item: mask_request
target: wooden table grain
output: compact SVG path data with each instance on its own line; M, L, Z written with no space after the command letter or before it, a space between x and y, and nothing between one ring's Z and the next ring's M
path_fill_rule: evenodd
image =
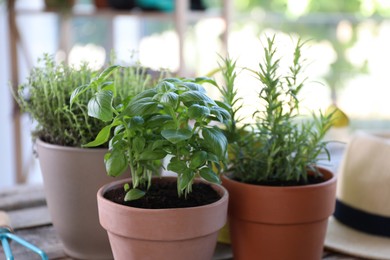
M9 214L14 231L16 235L33 244L42 249L48 255L49 259L53 259L70 260L71 258L66 255L62 249L62 245L51 222L46 202L42 185L28 185L24 186L18 186L11 188L0 190L0 210L5 211ZM11 247L15 260L30 260L41 259L38 255L32 252L16 243L11 243ZM218 244L215 259L224 260L233 260L229 251L229 245ZM358 259L352 257L324 250L322 259L331 260L349 260ZM0 260L6 259L2 247L0 247Z

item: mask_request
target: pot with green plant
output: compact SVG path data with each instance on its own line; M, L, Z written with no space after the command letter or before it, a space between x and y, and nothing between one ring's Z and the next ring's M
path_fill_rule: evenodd
M279 65L282 57L278 57L274 38L267 38L267 44L264 48L264 62L259 64L259 71L248 70L259 79L259 101L251 123L244 123L238 119L243 102L238 96L238 89L234 82L236 75L235 62L227 58L223 69L226 87L218 87L222 94L226 103L231 106L228 110L232 117L232 121L226 121L225 132L229 142L229 167L223 179L223 184L229 192L229 223L234 259L304 259L320 259L322 255L323 245L328 218L334 210L336 180L334 174L328 170L318 166L318 160L330 158L323 137L331 125L332 114L326 116L313 114L310 119L300 117L299 93L305 84L301 77L303 67L301 51L303 44L299 39L294 51L292 64L284 75Z
M112 259L112 254L107 235L104 229L99 225L96 198L96 191L104 184L113 180L106 173L103 159L108 147L102 146L92 149L83 148L82 144L92 141L103 125L101 121L88 116L87 102L94 96L92 91L84 92L70 108L69 101L72 94L75 90L92 82L98 87L101 82L95 79L99 75L100 79L104 78L111 81L111 87L117 91L117 100L125 96L127 98L153 85L151 78L141 66L125 68L103 73L90 69L87 63L82 64L79 68L72 67L62 63L56 63L51 56L45 55L31 72L26 83L19 86L18 91L15 96L23 111L29 114L35 124L36 128L32 134L35 141L36 152L39 160L48 207L53 224L62 243L65 253L73 258L84 259Z
M99 190L97 197L101 225L107 230L115 259L162 259L196 259L203 260L212 258L219 229L226 223L228 196L226 189L219 185L220 181L217 171L226 159L227 139L218 127L210 125L213 121L221 122L230 118L227 111L206 95L202 82L208 80L203 78L191 79L168 78L159 82L153 89L147 90L116 107L111 105L116 95L108 88L103 88L94 95L99 98L94 106L89 107L90 115L107 122L95 140L85 146L97 146L109 142L109 151L105 156L105 163L109 175L118 175L130 168L131 178L106 185ZM168 158L167 170L177 173L177 176L152 176L160 172L163 158ZM110 132L114 133L111 138Z

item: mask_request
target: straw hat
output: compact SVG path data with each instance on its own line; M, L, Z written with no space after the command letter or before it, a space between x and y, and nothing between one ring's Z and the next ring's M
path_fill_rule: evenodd
M336 209L334 214L329 220L327 233L325 241L325 247L333 250L363 258L376 259L390 259L390 137L386 138L382 136L374 135L360 132L355 134L349 142L343 159L338 172L338 180L336 198Z

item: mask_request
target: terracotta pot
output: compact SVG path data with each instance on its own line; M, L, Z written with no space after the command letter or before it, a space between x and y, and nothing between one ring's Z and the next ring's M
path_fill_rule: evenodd
M112 254L107 235L105 231L99 224L96 197L97 190L103 185L113 180L112 178L107 176L104 163L104 155L107 149L86 149L60 146L48 144L37 139L37 149L48 207L54 227L63 245L65 253L73 258L88 259L112 259Z
M263 259L282 260L291 259L308 260L321 259L328 217L333 213L335 205L335 199L336 179L333 173L325 169L320 169L327 181L317 184L301 186L279 187L244 184L224 177L223 184L227 189L230 195L229 208L229 221L234 260Z
M214 203L203 206L186 208L170 209L143 209L120 205L104 198L103 195L106 191L123 186L125 182L129 182L131 180L124 180L111 183L102 187L97 193L100 223L107 230L115 260L137 260L141 259L156 260L164 259L177 260L204 260L211 259L214 253L218 234L218 230L222 228L226 221L227 216L228 196L226 189L221 186L215 185L211 186L221 195L221 199ZM166 181L170 182L175 181L176 177L163 177L152 180L155 181Z

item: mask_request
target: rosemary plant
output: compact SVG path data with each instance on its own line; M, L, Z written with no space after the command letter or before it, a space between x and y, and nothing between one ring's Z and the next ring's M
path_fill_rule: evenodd
M94 140L97 134L104 125L100 120L88 116L88 109L87 104L93 95L93 91L85 91L71 107L69 101L72 94L78 87L88 85L100 72L89 68L88 63L84 63L77 69L64 63L56 63L52 56L46 54L38 60L38 65L33 68L26 82L18 87L18 92L14 95L22 110L28 113L36 123L36 127L33 133L33 138L39 138L49 143L66 146L80 147L84 144ZM120 103L122 98L127 98L135 95L144 90L153 86L153 81L151 77L144 68L138 65L131 67L124 67L109 75L107 79L113 82L114 89L118 94L115 103Z
M301 52L304 43L300 40L296 43L292 62L287 73L283 75L279 67L280 59L276 58L275 36L267 39L267 44L264 48L264 62L260 63L258 71L248 70L258 78L259 85L258 106L253 116L255 123L238 126L234 123L241 120L237 118L237 111L242 108L242 104L237 106L240 100L237 96L238 89L234 82L236 77L236 63L229 59L225 59L223 73L226 87L218 87L223 96L225 102L233 108L229 111L232 118L232 122L226 121L227 132L230 137L230 171L233 178L246 183L274 185L292 185L308 183L308 171L312 171L316 177L320 174L315 166L320 159L319 155L324 152L329 160L329 154L326 148L326 142L322 141L325 134L331 126L331 115L325 116L321 113L317 115L312 112L312 118L304 120L300 118L300 103L298 96L305 83L306 79L301 80L302 66L303 62Z

